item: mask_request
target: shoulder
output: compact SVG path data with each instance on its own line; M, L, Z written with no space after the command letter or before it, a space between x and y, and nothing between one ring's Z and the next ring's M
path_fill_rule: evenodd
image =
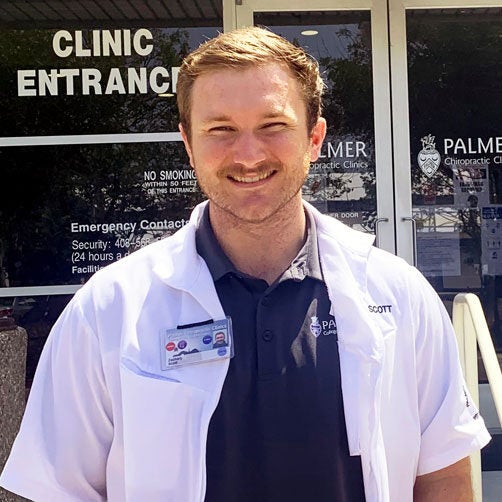
M368 254L374 241L374 236L353 229L331 216L327 215L321 213L309 205L305 207L312 215L316 224L316 228L318 237L325 238L327 242L338 245L345 252L363 256Z
M364 260L366 264L365 271L369 277L375 277L375 280L382 279L387 279L392 282L405 276L413 278L418 272L404 260L391 253L373 246L375 236L353 229L334 218L320 213L314 209L309 208L313 213L316 223L318 235L325 243L324 251L342 254L349 263Z
M178 269L189 268L197 254L195 242L195 234L198 222L206 203L201 203L194 209L187 224L172 234L143 247L96 272L87 283L91 288L98 284L109 283L128 283L133 282L137 284L150 277L160 270L162 274L168 275Z
M165 285L164 279L174 274L181 269L191 270L195 268L190 264L196 263L195 232L193 225L189 223L174 234L139 249L111 264L97 271L82 287L75 295L76 301L85 304L92 303L97 307L129 298L138 300L148 294L153 288Z
M399 305L395 311L406 311L414 315L419 315L422 307L434 310L431 306L441 302L436 293L424 276L414 267L401 258L389 252L373 246L374 236L352 229L334 218L324 215L313 209L322 253L331 255L332 263L338 263L341 259L346 265L345 269L352 276L364 291L379 304L388 304Z

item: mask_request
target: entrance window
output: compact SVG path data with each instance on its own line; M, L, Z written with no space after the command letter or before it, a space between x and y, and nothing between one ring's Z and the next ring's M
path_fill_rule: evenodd
M500 113L502 109L502 95L500 81L502 74L502 23L501 8L489 9L412 10L407 12L407 39L413 214L416 224L417 264L438 292L447 298L460 291L472 291L480 296L497 350L502 351L502 125Z

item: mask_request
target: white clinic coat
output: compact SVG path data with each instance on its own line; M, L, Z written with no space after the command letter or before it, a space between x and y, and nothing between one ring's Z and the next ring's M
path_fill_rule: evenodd
M3 487L36 501L203 502L206 484L205 453L208 424L216 407L229 364L228 359L161 371L160 366L160 330L225 316L208 268L195 249L195 224L203 205L195 209L189 224L170 237L142 249L98 272L78 291L54 327L43 352L20 431L0 481ZM367 502L411 502L415 477L448 466L488 443L490 437L470 398L465 394L452 326L440 300L424 278L402 260L372 246L372 237L351 229L310 207L316 220L321 264L338 329L341 375L350 454L361 456Z

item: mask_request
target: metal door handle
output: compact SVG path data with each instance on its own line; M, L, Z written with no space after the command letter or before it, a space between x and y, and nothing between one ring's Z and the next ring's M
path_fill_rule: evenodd
M417 267L417 259L418 255L417 244L417 231L416 222L414 218L412 217L402 217L402 221L411 221L412 225L413 250L413 266Z
M377 218L375 221L375 226L374 224L375 232L375 243L376 247L380 247L380 245L378 231L379 224L383 222L388 222L389 220L389 218Z

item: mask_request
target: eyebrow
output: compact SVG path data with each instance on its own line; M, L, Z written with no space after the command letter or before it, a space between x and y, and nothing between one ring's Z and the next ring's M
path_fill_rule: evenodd
M231 121L231 118L229 116L225 115L218 115L214 116L209 116L208 118L204 119L203 118L203 123L216 122L227 122Z
M231 122L232 118L230 116L221 114L223 115L216 115L203 120L203 123L218 122ZM263 116L263 120L264 119L287 118L285 117L289 116L281 111L279 112L271 112L267 113Z

